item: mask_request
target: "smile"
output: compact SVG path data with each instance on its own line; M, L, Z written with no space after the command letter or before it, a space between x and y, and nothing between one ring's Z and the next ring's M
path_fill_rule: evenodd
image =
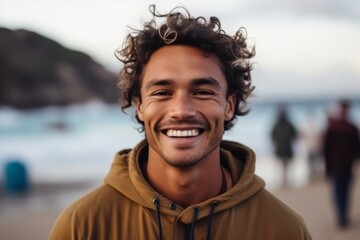
M167 130L165 134L169 137L195 137L199 135L200 133L199 129L180 130L173 130L169 129L171 130Z

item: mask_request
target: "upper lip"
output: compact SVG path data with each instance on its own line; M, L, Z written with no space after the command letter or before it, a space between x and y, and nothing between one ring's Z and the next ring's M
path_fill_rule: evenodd
M197 129L201 130L205 128L203 126L193 125L179 125L177 126L167 126L160 129L159 129L160 131L173 130L188 130Z

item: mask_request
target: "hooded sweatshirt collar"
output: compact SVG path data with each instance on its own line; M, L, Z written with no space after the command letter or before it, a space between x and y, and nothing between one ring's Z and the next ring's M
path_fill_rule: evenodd
M169 217L182 217L181 221L189 224L192 220L192 210L195 206L190 206L185 209L180 206L176 206L176 210L174 210L174 203L154 190L145 179L140 168L141 161L145 161L148 159L142 159L148 147L147 141L143 140L131 150L129 149L121 151L116 155L109 173L105 179L105 182L127 197L140 205L153 210L157 210L153 202L154 198L159 199L161 214L169 215ZM265 187L264 181L255 175L255 154L251 149L239 143L224 140L221 144L221 162L224 167L228 169L232 178L233 186L224 193L220 195L205 201L196 205L200 210L197 217L199 219L207 216L211 210L211 203L215 201L218 203L215 211L218 212L232 207L244 201Z

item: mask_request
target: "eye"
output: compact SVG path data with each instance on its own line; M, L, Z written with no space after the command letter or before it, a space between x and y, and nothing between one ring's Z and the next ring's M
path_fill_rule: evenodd
M150 95L153 96L160 97L164 97L171 96L172 95L170 91L164 90L158 90L154 92Z
M195 95L201 97L212 96L216 94L213 91L205 89L200 89L195 91L194 91L193 95Z

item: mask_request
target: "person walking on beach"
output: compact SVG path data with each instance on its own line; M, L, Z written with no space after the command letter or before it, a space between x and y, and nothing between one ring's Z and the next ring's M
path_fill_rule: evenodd
M281 105L278 108L277 118L271 131L271 137L274 147L274 153L278 160L281 162L283 170L283 185L284 187L288 186L288 163L292 160L293 156L293 144L296 139L297 135L297 131L293 124L289 120L285 106Z
M314 116L315 112L309 110L306 116L306 120L303 124L300 131L300 137L305 147L306 155L309 166L309 177L311 181L316 179L321 174L322 177L324 173L319 171L324 169L319 169L319 165L324 163L323 162L321 151L322 137L322 129L320 129Z
M64 239L217 239L312 239L305 224L300 216L264 188L264 181L255 174L255 154L251 149L239 143L222 140L224 132L232 127L236 118L247 113L246 102L252 91L250 58L254 57L254 50L246 46L245 30L241 29L232 36L226 34L217 18L192 17L185 8L175 8L167 14L158 14L154 5L149 6L154 19L144 24L143 30L135 30L127 37L122 49L118 51L118 57L124 64L119 77L120 90L124 99L123 110L134 105L136 109L136 118L145 132L145 139L133 148L120 151L116 154L113 164L104 184L71 205L63 211L54 225L49 236L49 240ZM158 19L165 20L159 26Z
M359 131L355 125L350 121L348 115L350 106L350 102L346 100L339 101L339 109L338 116L329 116L328 126L326 127L324 135L323 150L326 167L326 175L331 181L333 188L333 195L338 225L342 228L348 227L349 223L349 209L351 186L352 178L353 174L352 170L354 161L360 157L360 142Z

